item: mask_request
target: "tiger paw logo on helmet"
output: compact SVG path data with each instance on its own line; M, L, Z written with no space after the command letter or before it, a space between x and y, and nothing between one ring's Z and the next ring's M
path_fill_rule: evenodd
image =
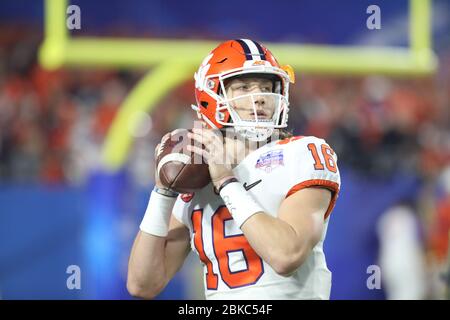
M207 62L213 57L212 53L205 58L200 66L198 72L194 73L195 85L196 89L203 90L204 84L205 86L205 82L204 80L209 69L211 65Z
M268 138L272 133L274 129L283 128L287 126L289 99L289 84L294 82L294 74L291 66L280 66L276 59L269 50L257 42L247 39L238 39L224 42L216 48L205 58L194 76L195 82L195 94L197 105L192 105L199 118L212 128L234 127L237 132L246 138L255 141L261 141ZM234 79L242 79L250 77L268 79L272 83L271 92L256 92L231 97L227 96L227 84ZM236 107L239 103L241 107L244 102L248 105L249 110L253 110L250 118L242 118ZM261 109L270 106L271 113L268 115ZM261 119L262 113L267 118Z

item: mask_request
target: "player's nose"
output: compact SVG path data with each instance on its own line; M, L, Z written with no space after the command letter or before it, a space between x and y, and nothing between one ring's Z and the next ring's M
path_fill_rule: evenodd
M266 97L262 95L258 95L254 96L254 101L257 107L263 107L266 103Z
M254 116L256 111L256 115L259 117L266 117L267 115L265 108L266 103L263 98L262 100L258 99L255 100L254 110L251 115Z

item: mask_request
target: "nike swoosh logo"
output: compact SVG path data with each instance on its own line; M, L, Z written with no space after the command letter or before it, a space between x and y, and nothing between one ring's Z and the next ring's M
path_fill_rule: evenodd
M259 180L248 185L247 185L246 181L243 185L243 186L245 189L247 191L254 187L262 181L262 179Z

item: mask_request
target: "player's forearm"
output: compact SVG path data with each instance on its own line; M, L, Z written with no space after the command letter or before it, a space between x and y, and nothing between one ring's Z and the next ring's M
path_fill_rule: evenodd
M167 282L166 279L165 256L165 247L166 239L162 237L159 237L140 231L137 236L132 249L129 261L127 285L129 291L132 295L143 298L153 298L164 288Z
M288 275L294 271L305 261L313 246L313 237L310 231L311 229L309 224L306 220L302 230L294 230L291 225L284 221L264 213L258 213L249 218L242 226L241 228L248 241L257 254L277 272L281 275Z
M166 249L166 243L169 230L169 226L170 214L177 198L163 194L165 190L159 190L156 188L152 191L144 217L140 225L140 231L137 236L131 252L129 264L129 270L127 286L131 294L147 298L157 295L164 287L167 282L166 277L167 272L165 263Z
M251 246L261 258L274 268L277 273L285 275L297 269L306 258L310 251L313 237L310 231L314 229L309 227L312 217L306 214L305 208L308 209L310 207L300 208L296 205L289 204L282 211L295 212L296 219L295 224L302 226L294 229L288 221L273 217L265 213L261 206L233 177L222 183L220 190L220 194L233 218L244 233Z

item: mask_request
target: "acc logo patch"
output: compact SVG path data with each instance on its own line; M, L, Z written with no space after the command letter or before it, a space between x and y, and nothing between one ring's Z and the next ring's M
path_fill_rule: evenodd
M261 61L254 61L252 65L254 66L259 65L265 65L265 61L259 60Z
M265 171L267 173L269 173L275 169L280 166L284 166L283 151L282 149L278 150L271 150L267 152L262 154L258 159L255 166L256 169L261 169Z

